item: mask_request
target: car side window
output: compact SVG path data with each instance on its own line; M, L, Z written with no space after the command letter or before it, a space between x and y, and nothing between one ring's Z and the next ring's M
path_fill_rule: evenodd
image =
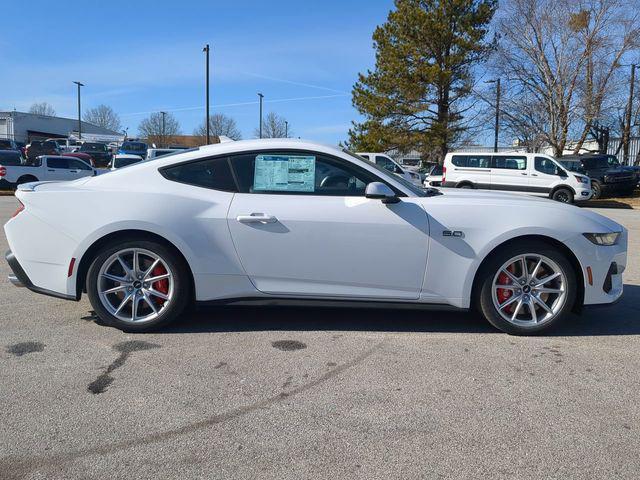
M527 166L527 160L525 156L511 156L504 155L500 156L493 156L492 167L497 169L520 170L526 170Z
M231 162L242 193L288 194L305 195L338 196L364 196L367 184L381 180L373 174L343 161L320 154L303 152L268 152L239 155L232 157Z
M73 160L69 159L68 161L69 163L69 167L72 169L87 170L91 170L91 167L83 162L78 160Z
M394 162L387 158L382 156L376 156L375 158L375 162L378 166L387 170L393 173L402 173L401 171Z
M237 188L229 164L227 156L189 162L161 169L161 174L168 180L195 186L200 187L230 192L236 192Z
M546 174L551 175L557 175L559 174L557 165L549 159L542 157L535 157L534 162L534 167L536 171Z
M68 159L64 158L48 158L47 161L47 165L49 168L56 169L69 169L69 163Z
M491 162L491 155L454 155L452 158L452 163L454 166L466 168L490 168Z

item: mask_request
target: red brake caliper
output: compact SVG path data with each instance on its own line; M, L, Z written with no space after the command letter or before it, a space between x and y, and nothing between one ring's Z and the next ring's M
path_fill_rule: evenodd
M497 295L498 301L502 304L506 301L513 295L513 291L506 289L497 289ZM499 284L504 285L508 285L513 283L507 274L502 272L498 277ZM505 311L509 313L513 312L514 304L505 307ZM513 273L513 265L508 265L507 270L511 273Z
M155 282L152 285L155 290L166 295L168 294L169 284L169 279L163 279ZM158 276L165 275L167 272L164 266L158 264L152 271L151 276L154 277ZM154 297L159 305L163 305L165 302L165 300L157 297Z

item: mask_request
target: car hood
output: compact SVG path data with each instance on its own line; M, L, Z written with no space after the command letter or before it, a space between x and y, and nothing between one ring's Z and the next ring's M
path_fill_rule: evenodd
M495 207L501 208L528 208L545 209L547 215L561 215L569 222L572 216L579 216L597 224L601 231L591 233L622 231L623 227L616 222L591 210L573 205L565 204L546 198L527 195L489 191L451 188L440 188L441 195L434 197L425 197L422 203L428 212L431 198L442 198L445 202L455 205L475 206L482 209ZM498 215L501 210L497 210Z

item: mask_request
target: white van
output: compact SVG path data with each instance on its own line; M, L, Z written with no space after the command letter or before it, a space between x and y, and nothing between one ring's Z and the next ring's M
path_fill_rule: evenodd
M422 187L422 181L419 173L411 171L405 167L403 167L396 162L387 155L379 153L372 153L368 152L362 153L359 152L356 154L375 164L393 173L418 186Z
M569 172L554 159L544 154L525 153L455 152L446 154L444 163L442 187L490 189L543 196L565 203L571 203L575 200L588 200L592 195L590 177Z

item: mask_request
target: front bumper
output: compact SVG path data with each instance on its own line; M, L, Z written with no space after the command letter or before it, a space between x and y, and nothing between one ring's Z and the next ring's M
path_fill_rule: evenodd
M67 300L72 300L76 301L79 300L76 296L68 295L56 292L39 287L33 284L18 261L13 253L10 250L5 253L5 258L14 274L8 276L8 280L14 285L18 287L25 287L34 292L37 293Z

